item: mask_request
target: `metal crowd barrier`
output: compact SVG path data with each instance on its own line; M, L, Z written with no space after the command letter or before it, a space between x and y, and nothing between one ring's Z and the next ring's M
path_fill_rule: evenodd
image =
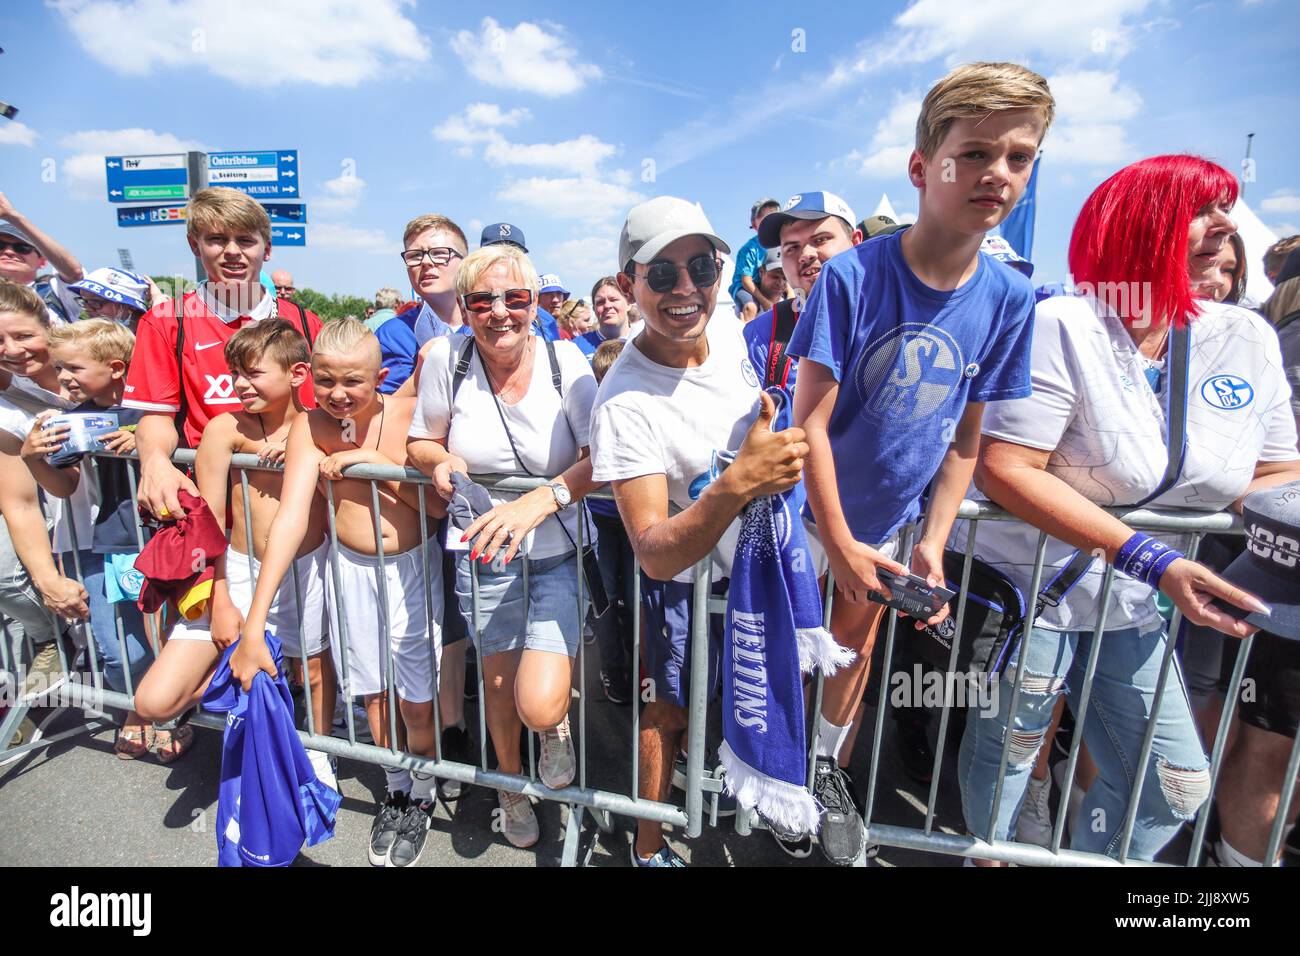
M576 662L578 774L575 784L555 791L543 785L536 775L536 739L529 731L528 773L512 774L489 768L483 668L478 666L479 763L469 764L442 759L438 662L430 642L436 756L431 758L357 741L351 697L344 691L347 739L299 731L305 747L364 763L417 770L470 785L507 790L569 806L561 863L577 865L589 861L595 841L582 845L587 816L604 833L614 829L613 814L681 827L688 838L700 837L706 821L716 827L721 781L705 771L709 657L708 614L725 613L726 599L711 595L711 562L706 558L695 567L688 714L685 806L639 798L639 738L640 575L634 581L630 725L630 785L625 792L591 786L587 766L589 726L585 672L586 642L579 639ZM924 819L918 827L876 819L888 687L897 640L897 616L888 613L883 633L884 649L863 814L867 847L885 846L1033 865L1061 866L1134 864L1128 857L1144 776L1140 774L1128 805L1118 857L1062 849L1067 800L1062 796L1050 848L1009 841L990 841L936 829L936 809L941 787L948 727L955 705L952 680L947 680ZM0 726L0 765L69 737L115 726L105 712L132 708L134 693L130 666L125 666L126 692L106 689L88 624L86 642L93 687L72 679L56 692L61 705L85 708L87 719L81 726L15 747L6 746L31 706L14 700ZM1242 533L1240 519L1227 514L1198 515L1143 509L1109 509L1136 530L1185 532L1193 535L1192 557L1205 533ZM1187 865L1196 866L1224 756L1225 744L1253 638L1242 642L1210 758L1211 796L1198 813ZM385 560L378 514L378 481L414 482L422 511L431 480L415 470L362 464L347 468L346 477L370 482L381 579ZM956 615L960 632L979 523L1010 517L990 503L966 501L958 514L970 523ZM1066 795L1074 778L1101 640L1093 640L1067 762ZM1284 813L1294 793L1300 757L1300 737L1291 750L1280 807L1271 832L1268 858L1275 856L1283 835ZM333 651L339 655L340 689L350 686L346 644L339 631L341 608L332 607ZM249 513L248 470L279 470L250 455L235 455L246 517ZM14 686L22 670L6 629L0 653L0 675ZM386 591L378 622L388 687L394 686ZM1157 715L1167 688L1176 642L1169 639L1166 646L1152 710ZM481 479L501 490L524 492L544 483L543 479L488 476ZM1009 763L1010 733L1004 737L994 799L994 817ZM1115 571L1107 566L1099 603L1098 630L1104 630L1107 600ZM1030 593L1037 593L1042 577L1046 535L1040 533ZM756 813L739 811L733 824L739 835L763 825ZM1150 719L1137 765L1145 767L1151 755L1156 720ZM811 787L817 743L816 723L810 720L807 781ZM200 712L190 722L216 730L224 727L224 717ZM336 544L332 482L327 484L330 543ZM146 626L154 655L159 653L161 632L156 619ZM811 714L819 714L824 679L814 679ZM834 599L828 574L823 615L828 627ZM388 705L390 740L397 741L397 706ZM115 604L119 653L128 661L125 637ZM478 630L478 587L475 567L472 632ZM1024 670L1018 667L1010 709L1014 714ZM581 573L576 598L582 620L587 621ZM909 554L916 525L904 530L902 554ZM421 552L428 580L427 525L421 532ZM304 693L308 729L315 726L310 693ZM337 555L332 547L329 571L339 585ZM955 671L959 646L954 640L947 671ZM194 451L178 451L175 461L191 465ZM586 523L580 521L577 558L580 562ZM73 676L61 646L60 657L65 677ZM303 675L308 673L306 641L301 644ZM68 522L74 554L79 550L73 522ZM1168 633L1177 634L1181 614L1175 613ZM432 595L425 589L426 609L432 622ZM1034 623L1031 609L1023 632L1030 635ZM79 560L74 559L76 579L83 580ZM302 586L293 573L296 597Z

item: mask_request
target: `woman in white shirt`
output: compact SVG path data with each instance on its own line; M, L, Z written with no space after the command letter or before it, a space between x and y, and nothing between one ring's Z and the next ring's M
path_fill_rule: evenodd
M1042 584L1067 565L1077 549L1102 556L1116 567L1096 674L1082 733L1099 772L1078 815L1090 824L1071 834L1072 849L1117 855L1167 640L1166 625L1155 604L1156 588L1168 596L1187 620L1241 638L1254 629L1214 605L1215 600L1257 610L1259 602L1181 554L1185 539L1136 533L1100 507L1139 504L1209 513L1239 504L1247 492L1300 478L1295 426L1276 336L1260 317L1237 307L1193 299L1194 286L1212 275L1225 240L1236 228L1227 215L1238 194L1233 174L1196 156L1162 156L1138 162L1109 178L1088 199L1074 227L1069 259L1080 295L1046 299L1035 310L1032 397L988 404L975 482L980 491L1021 520L980 523L975 553L1011 577L1030 601L1029 584L1040 529L1048 534ZM1018 665L1026 670L1013 721L1014 667L1000 678L997 714L971 714L959 756L963 806L969 831L988 839L1007 839L1015 825L1032 766L1062 692L1076 713L1095 630L1104 565L1096 561L1058 605L1046 609L1020 647ZM1208 762L1196 732L1181 674L1172 672L1163 697L1128 856L1150 861L1209 794ZM1186 443L1176 476L1166 487L1171 327L1189 328ZM988 833L1004 737L1011 732L1007 772L992 834ZM955 547L965 547L964 528L955 537Z
M408 446L411 463L434 478L435 488L450 501L452 493L451 473L528 475L548 478L550 483L524 495L491 491L494 507L471 527L466 541L452 528L447 547L458 549L456 589L461 611L478 643L485 689L487 724L502 772L521 773L519 742L522 724L541 734L542 752L539 771L543 784L556 789L571 784L576 766L568 722L573 666L586 609L578 607L579 500L593 489L587 434L597 384L583 355L571 342L548 342L530 332L537 308L538 276L527 256L514 246L496 243L467 256L457 275L457 292L474 336L434 339L424 359ZM526 796L499 790L506 839L516 846L531 846L538 838L537 822ZM472 569L477 566L478 621L473 620ZM595 533L589 521L581 530L581 540L591 546ZM514 561L522 552L528 556L527 594L522 561Z

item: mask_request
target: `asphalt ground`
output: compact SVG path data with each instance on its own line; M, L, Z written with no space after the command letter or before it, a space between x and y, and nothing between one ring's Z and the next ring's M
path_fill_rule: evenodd
M210 866L216 863L215 826L221 752L220 733L199 727L191 751L172 765L162 765L152 753L137 760L120 760L113 752L113 732L80 733L0 767L0 866ZM534 806L542 829L539 843L526 850L515 849L490 827L497 799L492 790L471 786L454 805L440 804L419 866L559 866L568 808L545 800ZM338 764L342 800L333 839L303 851L295 866L369 866L366 851L371 822L385 787L380 767L342 758ZM631 708L608 703L600 692L595 654L587 654L588 784L626 794L630 786ZM808 860L794 860L781 851L769 834L757 828L744 837L735 832L733 819L724 817L695 840L669 828L666 839L693 866L830 866L816 849ZM886 718L876 819L880 822L921 827L928 790L906 778L892 744L894 722ZM583 842L591 866L628 866L632 819L614 816L615 830L601 834L588 817ZM935 827L952 832L963 830L955 781L955 742L948 747ZM954 857L881 847L873 866L960 865ZM77 726L86 719L81 709L37 709L30 714L48 736ZM857 781L867 780L872 716L858 739L850 769ZM478 751L475 704L467 706L475 755ZM717 739L716 706L711 708L711 742ZM681 805L684 794L674 789L671 799ZM571 713L576 736L577 700Z

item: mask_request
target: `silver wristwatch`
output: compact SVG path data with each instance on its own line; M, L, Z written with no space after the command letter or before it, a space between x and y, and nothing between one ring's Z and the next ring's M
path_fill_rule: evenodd
M554 496L558 509L562 511L568 508L572 503L572 497L569 491L565 485L559 482L554 482L547 485L551 490Z

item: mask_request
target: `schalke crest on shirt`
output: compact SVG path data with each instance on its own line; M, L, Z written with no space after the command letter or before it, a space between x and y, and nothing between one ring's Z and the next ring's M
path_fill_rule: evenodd
M894 423L916 422L928 418L945 406L965 377L967 365L958 344L947 332L936 326L919 323L906 323L879 337L864 349L855 376L863 413L869 419Z

